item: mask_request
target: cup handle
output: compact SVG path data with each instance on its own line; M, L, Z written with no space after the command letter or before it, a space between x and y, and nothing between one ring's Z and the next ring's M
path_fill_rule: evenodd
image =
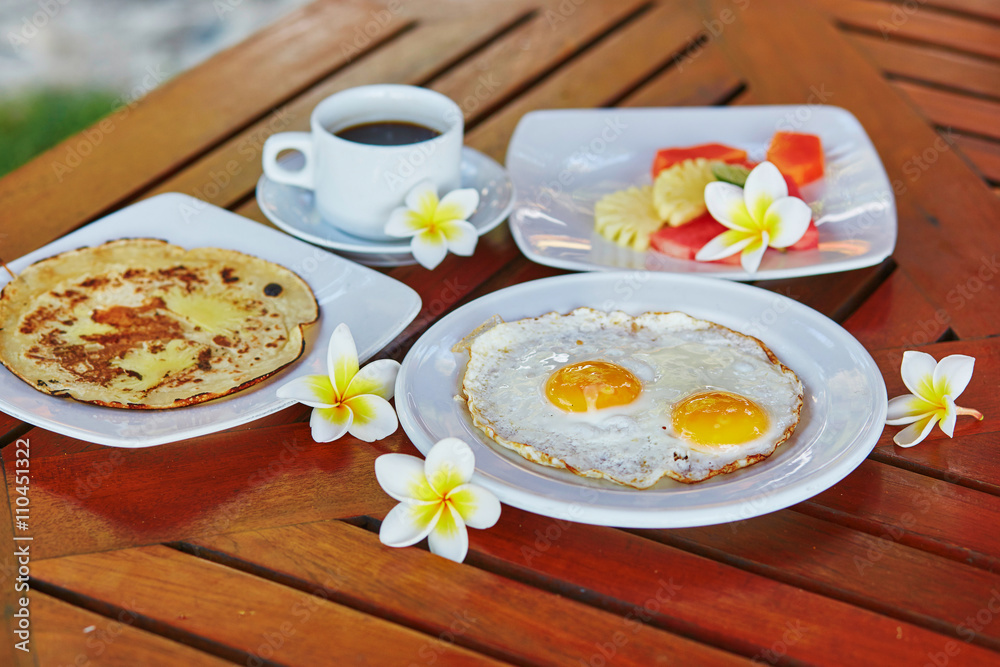
M311 134L306 132L286 132L270 136L265 142L262 153L263 171L269 179L278 183L296 186L312 190L314 186L313 140ZM304 166L297 172L284 167L277 162L277 157L283 150L294 150L302 153L305 160Z

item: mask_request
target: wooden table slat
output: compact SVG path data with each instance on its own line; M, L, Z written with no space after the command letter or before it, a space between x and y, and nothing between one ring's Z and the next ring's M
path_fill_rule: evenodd
M439 665L497 665L501 662L325 599L319 591L303 592L165 547L153 546L101 554L83 555L43 561L35 564L36 577L50 587L73 590L73 597L81 596L114 609L136 608L136 626L154 631L225 658L249 664L267 659L287 664L322 664L329 659L331 644L345 658L365 655L377 641L380 657L388 663L406 664L421 652L435 655Z
M224 535L195 540L194 545L214 552L209 557L245 561L247 566L264 568L291 579L296 587L321 587L334 599L346 598L381 617L391 618L432 635L453 637L457 645L522 664L558 664L573 656L588 662L592 653L612 652L615 663L643 665L684 663L709 664L746 664L733 656L644 625L639 615L620 617L472 567L462 567L417 548L398 551L380 545L377 536L363 529L338 522L327 522ZM670 591L650 589L648 595L667 599ZM573 619L571 624L561 624L556 619Z
M949 88L960 89L974 94L1000 98L1000 64L979 58L942 50L927 46L886 40L870 35L848 33L848 39L868 55L884 73L931 83Z
M691 550L756 573L962 639L969 639L995 651L1000 649L1000 624L970 624L967 619L973 618L995 598L999 604L1000 575L969 566L899 543L890 532L874 536L790 510L782 511L726 525L669 530L642 530L641 534L678 548Z
M896 3L865 0L813 0L817 5L821 5L842 24L867 31L884 39L912 40L989 58L1000 59L1000 27L994 23L981 21L938 11L918 3L912 3L905 8Z
M591 601L624 613L641 607L652 624L750 655L758 664L775 663L786 657L810 664L842 665L862 662L891 644L894 657L901 664L914 664L950 640L923 628L888 617L622 531L553 519L506 508L499 525L489 531L475 532L471 535L472 563L574 597ZM987 658L992 654L975 646L963 659L968 665ZM651 599L651 590L671 590L669 603ZM758 537L741 531L742 540ZM740 522L717 528L724 531Z
M83 665L95 667L106 665L142 665L146 667L172 667L181 664L197 667L222 667L233 663L135 627L136 615L142 612L142 605L131 608L127 606L110 619L36 591L32 596L31 607L36 629L35 644L40 665Z

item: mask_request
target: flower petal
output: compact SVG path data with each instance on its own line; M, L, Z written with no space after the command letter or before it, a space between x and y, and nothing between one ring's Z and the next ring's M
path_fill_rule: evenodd
M950 355L938 362L933 372L933 384L936 391L951 396L953 400L958 398L966 388L973 374L975 358L967 355Z
M418 542L428 535L435 527L438 522L444 508L444 503L432 504L412 504L404 502L394 507L386 516L382 523L379 534L380 540L383 544L392 547L402 547L409 546Z
M277 389L276 394L279 398L295 400L310 407L331 407L337 403L329 376L319 375L310 375L296 378L284 384Z
M404 201L407 208L430 221L438 205L438 199L437 190L433 183L430 179L424 179L417 183L407 194Z
M909 350L904 352L901 367L901 375L905 386L911 393L936 404L933 388L933 375L936 365L934 358L930 355L923 352Z
M384 229L384 233L390 236L403 238L407 237L411 237L420 232L423 228L427 226L428 222L418 214L405 207L400 207L393 210Z
M794 197L786 197L773 202L766 212L764 219L764 226L768 231L771 237L769 245L775 248L785 248L800 240L808 228L812 213L811 208L801 199Z
M758 237L742 231L731 230L722 233L711 240L696 253L695 260L700 261L712 261L733 255L741 251Z
M468 552L468 533L465 525L455 509L448 504L448 510L441 513L440 519L428 537L428 545L432 553L459 563L463 562Z
M425 462L425 474L433 489L442 496L457 487L468 482L471 478L475 467L475 457L469 445L457 438L452 437L443 439L436 443L427 454Z
M448 498L467 526L478 529L483 529L491 527L497 523L501 513L501 505L496 496L490 491L476 484L464 484L453 489Z
M328 347L328 355L327 360L328 372L338 399L343 397L345 392L351 381L359 369L357 351L353 336L345 322L337 326L332 335Z
M346 390L345 397L349 398L357 395L372 394L388 400L393 397L396 378L400 367L399 362L391 359L382 359L371 362L359 370L354 376Z
M331 442L340 438L350 429L353 419L353 415L350 409L342 405L329 408L314 408L311 415L310 423L313 440L320 443Z
M722 182L713 182L706 185L704 192L705 204L711 216L728 228L736 230L751 231L755 230L756 226L750 217L745 205L743 189L733 184Z
M352 436L367 442L372 442L386 438L398 429L398 421L395 411L389 402L383 398L372 394L351 397L344 403L353 413L353 421L349 429Z
M767 211L774 201L788 197L788 188L787 184L777 167L772 163L765 161L756 166L748 176L744 188L744 201L750 215L755 222L759 224L763 223Z
M451 191L444 196L439 203L435 217L437 221L460 220L467 220L474 212L479 205L480 199L479 191L473 188L465 188Z
M928 435L939 418L937 413L932 413L897 433L893 439L894 443L901 447L911 447L921 442Z
M886 425L901 425L913 423L939 408L912 393L892 398L888 403Z
M424 461L414 456L403 454L391 453L379 456L375 462L375 473L377 481L385 492L393 498L399 501L411 499L422 500L430 500L424 494L419 492L422 487L428 487L424 473Z
M743 250L741 254L741 266L749 273L754 273L758 268L764 253L768 247L769 235L767 231L762 231L760 237L756 238L748 245Z
M957 411L955 403L953 399L950 395L943 396L945 406L943 410L944 414L941 419L940 424L941 429L949 438L953 437L954 430L957 419Z
M411 243L411 251L418 262L426 268L433 269L442 262L447 252L447 245L443 232L439 230L432 232L423 232L414 237Z
M448 223L441 225L440 228L446 240L448 250L460 256L471 256L474 252L478 239L478 231L471 223L460 220L455 220Z

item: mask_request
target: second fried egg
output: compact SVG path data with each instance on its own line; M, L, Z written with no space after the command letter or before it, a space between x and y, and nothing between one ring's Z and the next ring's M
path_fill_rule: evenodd
M495 441L534 462L569 469L580 475L603 478L637 488L647 488L665 475L683 482L695 482L763 460L790 436L800 416L803 392L800 380L757 339L682 313L646 313L639 316L581 308L565 315L555 313L498 325L475 337L462 387L475 424Z

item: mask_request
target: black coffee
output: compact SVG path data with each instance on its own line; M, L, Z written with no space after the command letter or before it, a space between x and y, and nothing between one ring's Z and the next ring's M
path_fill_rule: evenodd
M336 132L335 135L345 140L364 144L386 146L404 145L422 142L440 136L440 132L431 128L415 123L400 121L379 121L353 125Z

